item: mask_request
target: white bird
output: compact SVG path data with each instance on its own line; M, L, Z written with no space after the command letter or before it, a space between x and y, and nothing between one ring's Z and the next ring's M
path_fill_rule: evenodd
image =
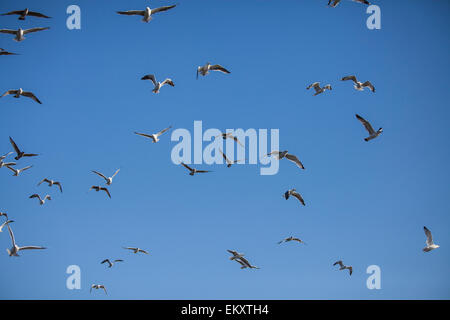
M300 243L301 244L307 244L304 241L298 238L291 236L289 237L284 239L278 242L278 244L284 243L285 242L296 241Z
M302 163L295 155L289 154L287 150L285 151L273 151L266 155L268 156L272 155L279 160L285 158L292 162L294 162L299 168L304 169L306 169L305 168Z
M316 92L315 92L314 96L318 95L318 94L322 93L326 90L332 90L332 88L330 84L325 85L324 87L320 87L320 82L315 82L311 84L305 89L309 90L312 86L314 88Z
M11 256L19 256L18 253L19 252L23 250L45 249L46 249L46 247L36 246L26 246L20 247L16 244L15 239L13 232L9 224L7 226L12 243L12 248L10 249L6 249L10 257Z
M15 53L9 52L2 48L0 48L0 55L18 55Z
M145 254L149 254L150 253L145 250L135 247L124 247L122 248L126 249L134 251L132 252L136 254L140 252Z
M60 182L45 178L46 179L43 179L40 183L39 181L38 186L42 184L44 182L48 183L48 186L51 187L54 185L57 185L59 188L61 193L63 192L62 187Z
M339 270L343 270L348 269L349 271L350 276L352 273L352 266L345 266L342 261L343 260L340 260L336 262L332 265L334 266L338 264L339 264L340 267Z
M441 246L434 244L432 237L432 235L429 229L424 226L424 231L426 235L427 239L426 240L426 247L424 248L423 249L424 252L428 252L438 248Z
M158 82L153 74L149 74L151 75L146 75L141 78L141 80L150 80L152 81L154 85L154 90L153 88L152 92L157 94L163 86L167 84L173 87L175 86L174 82L169 78L166 79L162 82Z
M0 97L1 98L8 95L13 94L14 96L14 98L18 98L21 96L27 97L32 99L36 102L40 104L42 104L42 102L31 92L27 92L22 90L24 89L20 88L17 90L12 89L7 91L1 96Z
M109 198L111 198L111 195L109 191L106 187L94 186L93 185L90 189L90 190L94 189L97 192L101 191L105 191Z
M302 197L297 191L296 193L296 189L291 189L287 191L286 191L284 195L284 196L286 200L289 199L290 196L293 196L298 199L303 206L305 206L305 202Z
M0 168L4 167L5 166L13 166L17 164L14 162L4 162L5 158L14 152L10 152L2 156L0 156Z
M175 5L171 5L169 6L165 6L153 9L149 8L151 7L146 7L145 10L135 10L121 11L117 11L118 14L125 15L138 15L143 16L142 22L147 22L147 23L152 20L152 15L159 12L163 12L171 9L177 6Z
M194 176L195 173L207 173L212 171L204 170L198 170L194 168L192 168L182 162L181 164L187 169L190 171L189 175Z
M90 294L92 291L92 289L103 289L106 295L107 293L105 286L100 284L92 284L91 288L90 289Z
M362 123L368 132L369 132L370 136L366 138L364 138L365 141L369 141L376 138L383 132L383 128L380 127L377 131L374 130L370 123L363 118L357 114L356 113L356 118Z
M198 66L197 69L197 80L199 74L205 76L210 73L208 72L211 71L219 71L223 73L229 74L232 73L220 65L216 64L217 65L212 65L208 62L203 66Z
M14 141L10 136L9 138L10 142L14 149L17 155L16 156L14 159L17 160L21 159L23 157L31 157L38 156L38 154L34 154L26 153L20 150Z
M224 139L222 140L230 139L234 140L236 142L241 146L244 147L244 145L239 141L237 137L233 136L232 133L222 133L219 135L215 137L218 138L216 137L221 137Z
M8 220L6 221L2 224L0 226L0 232L2 232L4 227L10 223L12 223L15 221L13 220Z
M227 166L228 168L232 166L232 165L245 160L235 160L233 161L229 159L228 158L219 147L219 152L221 153L227 164Z
M172 128L172 126L168 126L170 127L164 129L157 133L153 134L148 134L136 132L133 132L137 135L144 136L144 137L151 138L153 143L155 143L159 141L159 137L164 133L170 129Z
M341 81L345 81L352 80L354 83L354 88L359 91L363 91L365 87L367 87L373 92L375 92L375 88L374 87L369 80L363 83L357 80L357 78L353 75L350 76L346 76L341 79Z
M17 30L4 29L0 29L0 33L11 34L15 35L15 37L16 38L12 39L18 42L22 41L26 39L24 36L24 35L35 32L42 31L49 29L51 29L48 27L44 27L46 28L36 28L26 29L24 30L20 28Z
M123 262L123 260L121 259L117 259L112 261L108 259L106 259L102 261L101 264L108 263L109 266L107 267L111 268L116 262Z
M40 205L44 205L46 200L52 200L50 195L47 194L43 199L38 194L34 194L28 197L31 199L34 198L38 198L38 199L40 203Z
M113 179L120 170L121 169L117 169L115 173L114 173L112 177L107 177L101 173L94 170L91 171L96 174L105 179L107 185L111 185L113 180Z
M12 11L7 13L1 14L2 16L9 15L19 15L18 20L25 20L26 16L32 16L42 18L50 18L50 17L45 15L38 12L31 11L27 8L23 10Z
M30 166L28 166L21 169L15 169L10 166L7 166L7 168L14 172L13 176L19 176L19 174L26 170L27 170L32 167L33 167L32 165Z

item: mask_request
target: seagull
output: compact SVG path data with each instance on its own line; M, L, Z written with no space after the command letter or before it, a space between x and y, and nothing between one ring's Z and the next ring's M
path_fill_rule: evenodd
M19 257L18 252L22 250L41 249L46 249L46 247L36 246L28 246L20 247L16 244L14 234L8 223L7 227L10 235L10 236L12 243L12 248L10 249L6 249L10 257L11 256L15 256Z
M197 78L198 80L198 75L200 74L204 76L206 76L209 72L210 71L219 71L228 74L232 73L220 65L216 64L217 65L212 65L208 62L203 66L198 66L197 71Z
M104 291L106 295L107 293L105 286L100 284L93 284L90 289L90 294L92 291L92 289L103 289Z
M59 187L61 194L63 191L62 192L62 187L60 183L60 182L52 180L50 180L46 178L44 179L40 182L39 181L38 186L44 182L48 183L48 186L51 187L54 185L57 185Z
M14 162L4 162L4 159L8 156L14 152L10 152L2 156L0 156L0 168L1 168L5 166L13 166L17 164Z
M296 193L296 189L291 189L287 191L286 191L284 195L284 196L286 200L289 199L290 196L293 196L297 198L304 207L305 205L305 203L301 195L297 192Z
M123 260L121 259L117 259L112 261L112 262L108 259L106 259L102 261L101 264L108 263L109 266L107 267L111 268L116 262L123 262Z
M375 88L374 87L369 80L363 83L357 80L355 76L353 75L350 76L346 76L341 79L341 81L343 81L352 80L354 83L354 88L359 91L363 91L365 87L369 87L369 89L373 92L375 92Z
M173 87L175 86L174 82L169 78L166 79L162 82L157 82L155 76L153 74L147 75L146 75L141 78L141 80L150 80L152 81L154 85L154 89L151 91L157 94L163 86L167 84Z
M115 173L114 173L112 177L107 177L102 174L98 172L93 170L92 172L98 175L106 180L106 183L107 185L111 185L114 177L115 177L115 176L120 170L121 169L117 169Z
M31 165L32 166L28 166L21 169L15 169L10 166L7 166L7 168L14 172L13 176L19 176L20 173L26 170L27 170L33 166Z
M24 36L26 34L45 30L50 29L49 27L41 28L36 28L26 29L24 30L20 28L17 30L4 29L0 29L0 33L3 33L16 35L16 36L13 40L17 41L18 42L22 41L26 39Z
M332 88L330 84L325 85L324 87L320 87L320 82L316 82L311 84L305 89L309 90L312 86L314 88L316 92L315 92L314 96L318 95L318 94L322 93L326 90L332 90Z
M38 156L38 154L31 154L22 152L18 147L14 141L11 137L9 137L11 145L12 145L17 155L14 159L17 160L21 159L23 157L29 157Z
M182 162L181 164L190 171L189 175L194 176L195 173L207 173L212 171L204 170L198 170L194 168L192 168Z
M338 264L340 265L340 266L339 270L343 270L348 269L349 271L350 276L352 273L352 266L345 266L342 261L343 260L340 260L336 262L332 265L334 266Z
M135 247L124 247L122 248L126 249L134 251L132 252L136 254L140 252L145 254L149 254L150 253L145 250Z
M7 91L1 96L0 97L1 98L7 95L13 94L14 96L14 98L18 98L21 96L27 97L32 99L36 102L40 104L42 104L42 102L31 92L27 92L22 90L24 89L20 88L17 90L12 89Z
M27 8L23 10L12 11L7 13L0 14L3 16L8 15L19 15L19 20L25 20L26 16L32 16L42 18L50 18L50 17L40 13L31 11Z
M235 160L233 161L229 160L227 156L223 153L221 149L219 149L220 154L221 153L227 164L227 166L228 168L232 166L232 165L237 163L241 161L244 161L242 160Z
M339 4L341 0L329 0L328 5L328 6L335 7Z
M366 141L368 141L378 137L383 131L384 130L380 127L377 131L374 131L374 130L370 123L363 118L357 114L356 113L356 118L362 123L368 132L369 132L370 136L366 138L363 139Z
M222 137L224 141L225 140L228 138L228 139L232 139L236 142L243 147L245 146L239 141L237 137L233 136L232 133L221 133L220 135L216 136L216 138L218 137Z
M302 163L295 155L289 154L287 150L285 151L279 152L281 151L273 151L266 156L273 155L279 160L285 158L296 164L299 168L304 169L306 169L305 168Z
M105 191L110 198L111 198L111 195L109 191L106 187L94 186L93 186L89 189L91 190L93 189L98 192L101 190L101 191Z
M144 133L134 132L135 134L149 138L150 138L154 141L151 142L155 143L159 141L159 136L160 136L167 131L173 127L171 126L167 127L169 128L164 129L159 132L155 134L146 134Z
M432 235L429 229L424 226L424 231L426 235L427 238L426 243L427 246L424 248L423 249L424 252L427 252L431 251L440 247L439 245L434 244L432 237Z
M4 227L10 223L12 223L15 221L13 220L8 220L6 221L2 224L0 226L0 232L2 232Z
M231 250L226 250L234 256L230 257L230 260L234 260L241 264L241 269L247 268L254 269L259 269L259 267L254 266L253 267L245 257L244 259L244 254L238 253L237 251Z
M304 241L298 238L291 236L287 238L285 238L285 239L278 242L278 244L284 243L285 242L296 241L300 243L301 244L307 244Z
M125 15L138 15L143 16L142 22L147 22L147 23L152 20L152 15L156 13L166 11L176 7L176 5L171 5L169 6L165 6L153 9L149 8L151 7L146 7L145 10L135 10L121 11L117 11L118 14Z
M34 194L29 197L30 199L34 198L38 198L41 206L42 205L43 205L47 199L50 200L52 200L50 195L47 194L43 199L37 194Z
M0 55L16 55L18 54L14 53L9 52L2 48L0 48Z

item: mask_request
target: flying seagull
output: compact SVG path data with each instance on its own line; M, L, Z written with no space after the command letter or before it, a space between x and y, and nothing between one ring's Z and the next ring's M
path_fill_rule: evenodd
M92 291L92 289L103 289L104 291L106 295L107 293L105 286L100 284L93 284L90 289L90 294Z
M32 166L28 166L21 169L17 169L10 167L12 166L7 166L7 168L14 172L13 176L19 176L20 172L21 174L22 172L27 170L33 166L31 165Z
M278 244L279 244L292 241L296 241L300 243L301 244L307 244L304 241L298 238L291 236L289 237L284 239L278 242Z
M126 249L134 251L132 252L136 254L140 252L145 254L149 254L150 253L145 250L135 247L124 247L122 248Z
M305 206L305 202L302 197L297 191L296 193L296 189L291 189L287 191L286 191L284 195L284 196L286 200L289 199L290 196L293 196L298 199L303 206Z
M228 158L223 152L220 148L219 151L221 153L227 164L227 166L228 168L232 166L232 165L237 163L241 161L244 161L242 160L235 160L233 161L229 159Z
M158 82L153 74L149 74L151 75L146 75L141 78L141 80L150 80L152 81L154 85L154 89L151 91L158 94L161 88L162 87L167 84L173 87L175 86L174 82L169 78L166 79L162 82Z
M198 66L197 71L197 78L198 80L198 75L200 74L204 76L206 76L209 72L210 71L219 71L228 74L232 73L220 65L216 64L217 65L212 65L208 62L203 66Z
M10 223L12 223L15 221L13 220L8 220L6 221L2 224L0 226L0 232L2 232L4 227Z
M40 203L40 205L43 205L44 204L46 200L52 200L50 195L47 194L43 199L37 194L34 194L29 197L30 199L34 198L38 198L38 199Z
M20 150L17 145L11 137L9 137L10 142L14 149L17 155L14 159L17 160L21 159L23 157L29 157L38 156L38 154L34 154L26 153Z
M2 156L0 156L0 168L1 168L5 166L13 166L17 164L14 162L4 162L5 158L11 154L13 153L11 152L8 153Z
M1 96L0 97L1 98L8 95L12 94L14 98L18 98L21 96L27 97L32 99L36 102L40 104L42 104L42 102L31 92L24 91L22 90L24 89L20 88L17 90L12 89L7 91Z
M94 186L93 185L90 189L90 190L94 189L97 192L101 191L105 191L109 198L111 198L111 195L109 191L106 187Z
M198 170L194 168L192 168L182 162L181 164L190 171L189 175L194 176L195 173L207 173L212 171L204 170Z
M285 158L292 162L294 162L299 168L304 169L306 169L305 168L302 163L295 155L289 154L287 150L285 151L279 152L281 151L273 151L266 155L268 156L272 155L276 157L279 160Z
M106 180L106 184L111 186L113 179L120 170L121 169L117 169L115 173L114 173L112 177L107 177L105 176L101 173L94 170L92 170L92 172L98 175Z
M316 91L314 95L315 96L322 93L326 90L332 90L332 88L330 84L325 85L324 87L320 87L320 82L315 82L311 84L305 89L309 90L312 86Z
M50 17L40 13L31 11L27 8L23 10L12 11L7 13L0 14L3 16L8 15L19 15L18 19L21 20L25 20L26 16L32 16L42 18L50 18Z
M164 133L170 129L172 128L172 126L168 126L170 127L164 129L157 133L153 134L148 134L136 132L134 132L135 134L149 138L150 138L154 141L151 142L155 143L159 141L159 137Z
M368 141L377 138L383 131L384 130L380 127L376 132L373 128L370 123L363 118L357 114L356 113L356 118L362 123L368 132L369 132L370 136L366 138L363 139L366 141Z
M233 140L243 147L245 146L239 141L237 137L233 136L232 133L222 133L219 135L215 137L218 138L216 137L221 137L224 139L222 140L231 139Z
M238 253L237 251L231 250L226 250L234 256L230 257L230 260L235 260L241 264L241 269L246 268L255 269L259 269L258 267L254 266L253 267L245 257L244 259L244 254Z
M367 87L373 92L375 92L375 88L374 87L369 80L363 83L357 80L355 76L353 75L350 76L346 76L341 79L341 81L345 81L352 80L354 83L354 88L359 91L363 91L365 87Z
M26 34L45 30L50 29L49 27L41 28L40 27L36 28L26 29L24 30L20 28L17 30L4 29L0 29L0 33L11 34L15 35L14 40L18 42L22 41L26 39L24 36Z
M440 247L439 245L434 244L432 237L432 235L429 229L424 226L424 231L426 235L427 239L426 240L426 245L428 245L424 248L423 249L424 252L428 252L432 250L436 249Z
M54 185L57 185L59 188L61 193L63 192L62 187L60 182L52 180L46 178L44 179L40 182L39 181L38 186L42 184L44 182L48 183L48 186L51 187Z
M123 260L122 259L118 259L114 260L111 262L111 260L107 259L106 259L102 261L101 264L108 263L108 267L110 268L117 262L123 262Z
M121 11L117 11L118 14L125 15L138 15L143 16L142 22L147 22L147 23L152 20L152 15L159 12L163 12L171 9L177 6L175 5L171 5L169 6L165 6L153 9L149 8L151 7L146 7L145 10L135 10Z
M2 48L0 48L0 55L18 55L15 53L9 52Z
M19 257L18 252L22 250L41 249L46 249L45 247L37 246L26 246L20 247L16 244L15 239L13 232L9 224L7 226L12 243L12 248L10 249L6 249L10 257L11 256L15 256Z
M349 271L350 276L352 273L352 266L345 266L342 261L343 260L340 260L336 262L332 265L334 266L338 264L339 264L340 267L339 270L343 270L348 269Z

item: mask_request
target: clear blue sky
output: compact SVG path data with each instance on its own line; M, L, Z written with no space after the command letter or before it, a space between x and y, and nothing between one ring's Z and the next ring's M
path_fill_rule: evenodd
M449 1L374 1L382 7L382 30L367 30L365 6L343 0L337 8L327 8L326 1L188 0L169 12L158 14L148 25L136 17L119 16L114 11L145 8L149 1L90 0L70 1L27 1L0 4L1 13L28 7L54 17L48 20L29 17L23 22L13 16L1 17L1 28L51 26L48 31L31 34L21 43L14 42L11 35L0 34L0 46L21 56L1 56L0 91L19 87L33 91L44 104L9 96L0 99L0 152L10 151L9 135L26 151L40 153L38 158L20 160L19 168L32 163L35 167L16 178L5 168L0 169L0 211L6 211L16 222L12 224L18 245L45 245L46 251L23 252L20 258L9 258L5 250L11 246L7 231L0 234L0 299L450 299L449 168L449 117L448 92L449 54ZM156 145L134 135L134 131L155 132L168 126L192 130L194 120L203 120L203 128L280 128L280 146L299 156L307 169L303 171L283 159L278 175L261 177L258 165L205 167L215 172L191 177L184 168L171 163L170 153L175 144L167 134ZM88 188L103 181L89 171L94 169L110 175L118 168L122 169L111 186L112 200ZM196 67L208 61L221 64L233 71L231 75L213 74L195 81ZM177 87L164 87L157 96L140 77L153 72L159 79L171 76ZM358 92L339 78L354 73L362 80L371 80L378 92ZM82 13L82 29L71 31L66 28L66 7L78 3ZM73 264L81 266L82 290L66 290L66 267ZM241 251L261 270L241 270L236 263L228 260L227 248ZM385 132L370 143L363 141L367 133L354 116L357 112ZM373 264L381 266L381 290L366 289L366 268ZM333 90L314 98L305 86L315 81L332 84ZM426 254L421 250L425 245L424 224L430 229L441 248ZM301 208L295 200L284 201L282 193L293 186L302 194L308 206ZM64 193L37 183L46 176L63 182ZM355 268L351 277L331 266L338 258ZM300 236L308 246L275 243L288 235ZM152 252L147 257L127 253L121 246L138 246ZM41 207L29 194L51 194L54 199ZM125 262L110 269L99 263L105 258L123 258ZM110 295L88 291L91 283L105 283ZM151 6L167 5L171 1L150 1Z

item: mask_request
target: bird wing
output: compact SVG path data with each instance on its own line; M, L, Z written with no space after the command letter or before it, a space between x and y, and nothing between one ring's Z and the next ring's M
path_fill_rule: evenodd
M23 96L28 97L32 99L38 103L41 104L43 103L31 92L23 92L22 94Z
M239 263L242 267L243 268L247 268L248 267L245 263L238 259L234 259L235 261Z
M363 118L357 114L356 113L356 118L361 122L369 133L371 135L373 135L375 132L370 123Z
M17 34L17 30L4 29L0 29L0 33L13 34Z
M7 153L2 156L0 156L0 160L3 160L8 156L14 152L9 152Z
M225 160L228 164L231 163L232 163L226 156L222 151L222 150L219 149L219 151L222 155Z
M33 166L31 165L29 166L28 166L24 168L21 169L22 172L27 170L31 168Z
M17 154L21 153L20 149L18 147L14 141L11 137L9 137L11 145L12 145L14 149Z
M139 10L129 10L127 11L117 11L118 14L125 15L139 15L143 16L145 15L145 11Z
M16 171L17 170L13 168L8 165L6 165L6 167L15 173Z
M141 80L151 80L156 87L157 83L157 82L154 75L152 74L148 75L146 75L141 78Z
M332 265L335 266L337 264L339 264L342 268L343 264L342 260L340 260L336 262Z
M54 185L57 185L59 188L61 192L63 192L61 183L59 182L54 182Z
M18 90L11 89L13 90L9 90L4 93L1 97L3 97L10 94L17 94Z
M135 250L138 248L132 247L122 247L125 249L131 250Z
M46 247L36 246L23 246L25 247L20 247L20 250L27 250L42 249L46 249Z
M351 267L347 267L347 268L349 271L350 275L352 275L352 267L350 266Z
M92 170L92 172L98 175L106 180L108 180L102 173Z
M173 81L169 78L165 79L161 84L162 87L164 85L167 84L173 87L175 86Z
M312 87L316 88L317 87L321 88L320 87L320 82L315 82L311 84L306 88L308 90Z
M363 87L369 87L372 92L375 92L375 88L374 87L371 83L370 81L367 81L363 83L362 86Z
M151 9L151 12L152 14L155 13L166 11L171 9L177 6L175 5L171 5L169 6L165 6L153 9Z
M241 260L246 266L250 268L252 267L248 260L247 259L243 257L239 257L239 258L235 260Z
M18 11L13 11L6 13L0 14L3 16L8 15L21 14L19 15L23 14L24 11L22 10L16 10Z
M198 170L195 172L200 173L207 173L212 171L206 170Z
M114 260L114 262L121 262L125 261L121 259L118 259Z
M173 127L171 126L169 126L169 127L162 130L155 135L158 137L160 136L167 131Z
M357 80L356 77L353 75L349 75L351 76L346 76L341 79L341 81L345 81L350 80L354 81L356 84Z
M294 155L290 154L286 154L285 157L289 160L297 164L297 166L301 168L301 169L305 169L303 165L299 159Z
M145 254L149 254L146 250L140 249L139 248L138 252L141 252Z
M149 138L152 138L150 139L154 140L154 137L151 135L143 133L135 132L134 132L135 134Z
M24 152L23 157L29 157L38 156L38 154L35 154L25 153Z
M291 195L297 198L302 204L304 207L305 205L305 203L301 195L298 193L294 191L295 192L290 193L293 194Z
M12 230L10 226L8 225L10 224L7 225L10 237L12 242L12 243L13 248L16 244L15 243L15 238Z
M227 251L233 255L234 256L236 256L238 253L236 251L227 249Z
M180 163L186 168L192 172L193 171L195 170L193 169L187 165L182 162Z
M433 244L433 242L432 235L429 229L424 226L424 231L426 235L427 238L426 243L429 246Z
M121 169L117 169L115 173L113 174L111 178L114 178L120 170Z
M111 198L111 195L109 191L106 187L101 188L99 189L105 191L110 198Z
M216 64L217 65L211 65L209 69L214 71L218 71L229 74L230 73L232 73L225 68L220 65Z
M25 34L41 31L43 31L51 28L47 27L42 28L38 27L39 28L33 28L24 30L23 33Z
M46 178L44 178L40 183L39 181L38 186L44 182L46 182L50 183L50 181Z
M28 14L30 16L32 16L44 18L50 18L50 17L45 15L38 12L29 11Z
M28 197L31 199L32 198L39 198L41 200L40 196L38 194L34 194Z

